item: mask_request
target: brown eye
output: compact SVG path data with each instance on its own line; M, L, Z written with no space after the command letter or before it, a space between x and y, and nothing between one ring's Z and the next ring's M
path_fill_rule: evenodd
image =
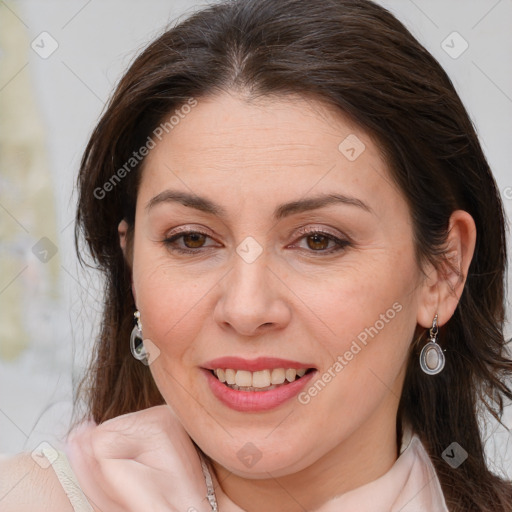
M212 244L207 243L211 237L204 233L196 231L187 231L185 232L177 233L163 240L163 244L170 250L177 253L188 254L199 254L203 252L207 249L213 248Z
M202 247L207 237L203 234L199 233L191 233L183 235L183 242L186 247L191 249L198 248Z
M326 236L317 233L307 237L307 244L310 249L317 250L324 250L328 248L329 243L330 239Z
M308 229L302 229L300 233L303 236L299 239L300 245L296 246L312 255L314 254L318 256L332 254L336 252L341 251L347 248L351 245L350 241L341 239L329 233L323 231Z

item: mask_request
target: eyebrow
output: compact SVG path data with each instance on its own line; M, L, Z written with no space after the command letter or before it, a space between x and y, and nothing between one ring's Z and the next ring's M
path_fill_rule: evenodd
M312 197L296 200L279 205L275 210L273 216L276 221L294 214L317 209L334 204L343 204L357 207L370 213L374 213L372 209L365 203L359 199L341 194L323 194ZM165 190L154 197L147 203L146 208L147 211L162 203L177 203L223 218L227 218L227 211L222 207L206 198L191 193L172 190Z

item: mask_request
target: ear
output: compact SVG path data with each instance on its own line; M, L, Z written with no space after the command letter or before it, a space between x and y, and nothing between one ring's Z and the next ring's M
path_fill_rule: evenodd
M127 236L129 226L127 222L123 219L119 224L118 227L119 243L125 257L126 258Z
M132 252L129 247L128 240L129 225L126 220L123 219L119 224L118 227L119 243L123 253L126 262L131 269L132 266ZM132 281L132 293L136 303L136 298L134 286Z
M473 256L476 240L476 228L473 218L468 212L461 210L455 210L450 217L448 232L443 258L436 268L430 263L426 270L426 277L422 285L422 289L418 311L417 323L423 327L427 328L431 327L434 316L438 313L438 323L440 327L452 317L462 294L471 260Z

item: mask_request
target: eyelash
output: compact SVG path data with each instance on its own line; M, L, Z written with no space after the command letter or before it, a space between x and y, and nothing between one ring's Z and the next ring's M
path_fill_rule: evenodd
M351 245L348 240L343 240L325 231L314 229L303 228L299 230L298 234L302 236L298 240L314 235L320 235L337 244L337 246L328 250L317 250L319 251L303 249L312 254L329 255L342 250ZM173 245L177 240L187 235L196 234L202 235L211 238L207 233L200 231L190 230L188 231L184 231L173 235L163 240L164 245L170 250L182 254L198 254L202 248L192 249L185 249Z

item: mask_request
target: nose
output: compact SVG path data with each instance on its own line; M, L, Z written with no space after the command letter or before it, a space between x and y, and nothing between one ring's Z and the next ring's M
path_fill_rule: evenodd
M238 335L251 336L258 335L273 329L282 329L289 323L291 316L291 309L286 297L286 287L278 276L276 271L270 268L266 259L263 254L254 262L248 263L235 254L233 268L219 284L222 288L214 312L214 320L224 329L233 329Z

